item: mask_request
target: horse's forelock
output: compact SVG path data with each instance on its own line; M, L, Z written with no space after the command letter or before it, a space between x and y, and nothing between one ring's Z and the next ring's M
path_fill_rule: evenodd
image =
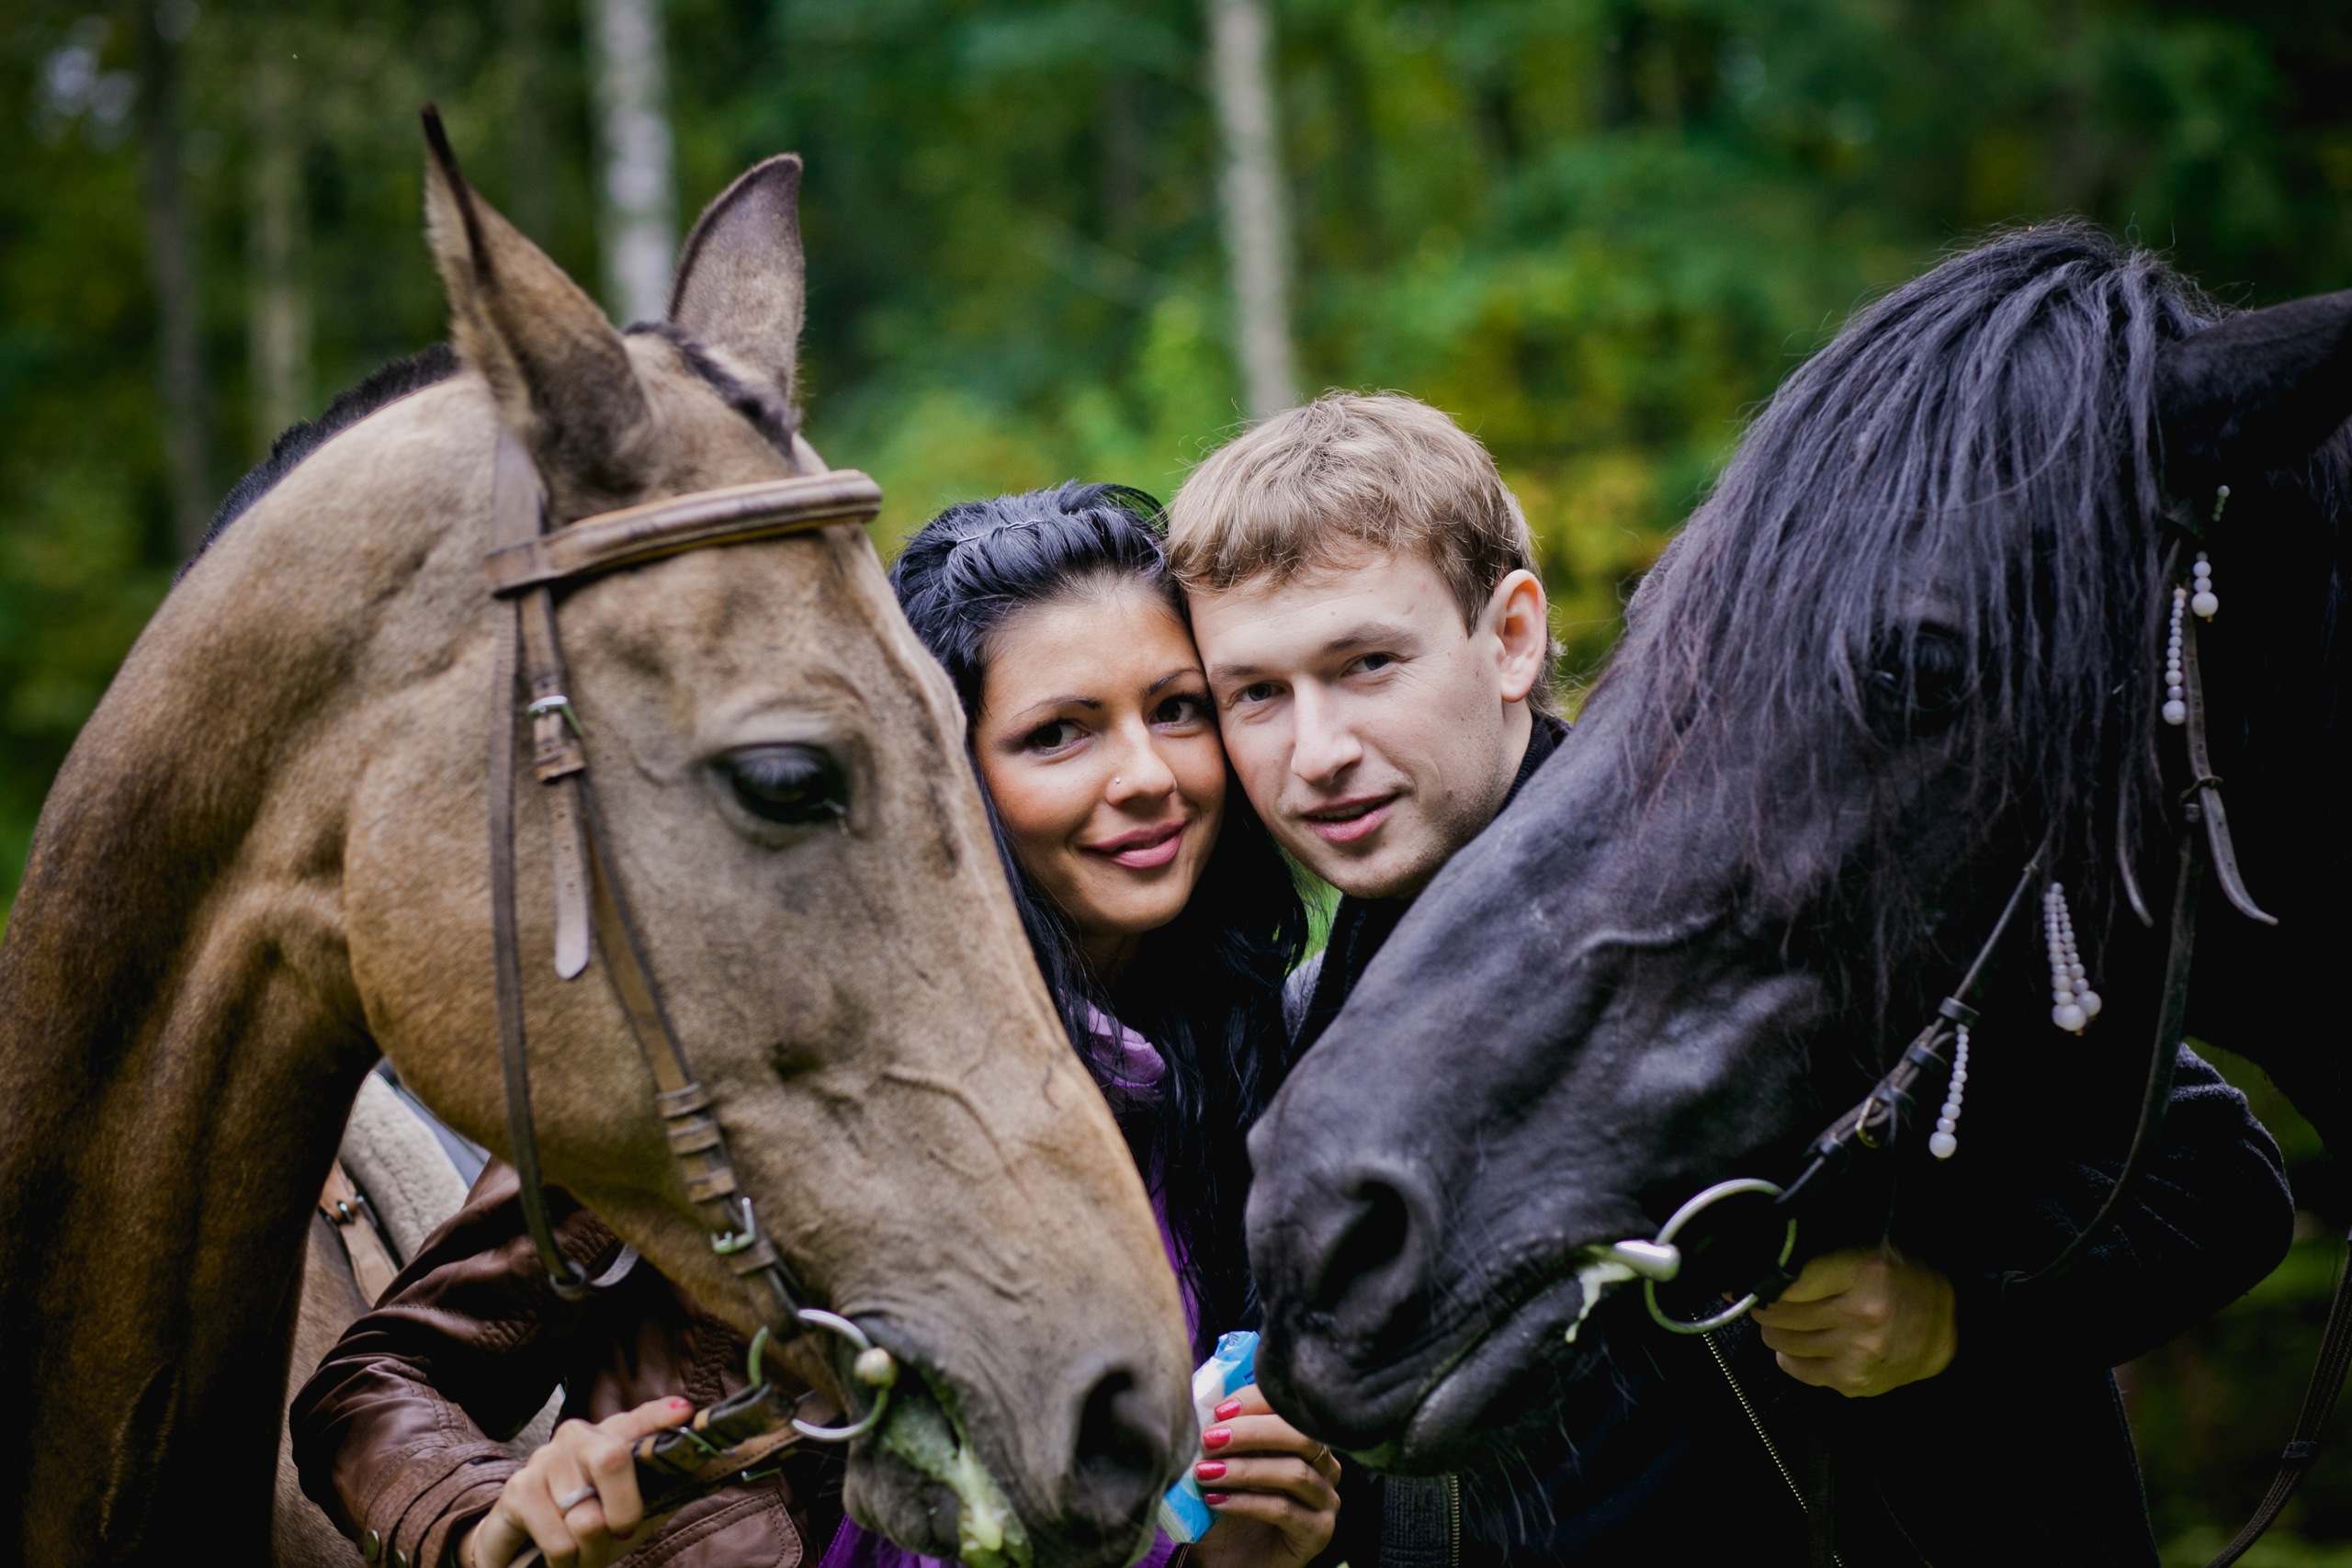
M1769 403L1686 533L1660 592L1645 596L1613 678L1632 716L1627 754L1638 781L1655 789L1675 777L1747 818L1748 865L1733 869L1736 884L1781 901L1791 919L1817 910L1834 885L1871 913L1881 985L1941 870L1891 850L1902 829L1887 791L1869 806L1884 838L1852 866L1792 867L1775 817L1790 798L1832 799L1857 787L1840 770L1863 716L1862 681L1873 646L1923 610L1953 624L1979 671L1979 694L1943 743L1968 774L1970 810L1984 833L2053 830L2063 875L2086 886L2107 888L2120 832L2132 834L2155 789L2156 671L2161 663L2160 501L2153 395L2158 349L2213 319L2214 308L2157 258L2079 224L2014 231L1957 256L1859 312Z

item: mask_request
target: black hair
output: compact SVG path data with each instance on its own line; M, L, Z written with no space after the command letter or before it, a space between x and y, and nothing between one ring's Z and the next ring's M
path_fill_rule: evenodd
M1158 1095L1118 1113L1139 1168L1163 1206L1181 1255L1180 1268L1200 1307L1201 1351L1218 1331L1254 1325L1258 1308L1247 1265L1241 1217L1250 1178L1245 1134L1292 1065L1281 1005L1283 981L1306 948L1307 919L1293 872L1229 773L1222 828L1198 885L1177 919L1146 935L1114 985L1106 987L1083 960L1071 919L1015 861L1000 826L997 836L1024 927L1072 1043L1101 1082L1116 1068L1112 1042L1099 1038L1091 1010L1099 1007L1153 1043L1168 1065ZM953 679L968 719L979 713L992 637L1015 612L1080 592L1105 580L1130 580L1160 595L1182 620L1184 602L1165 563L1157 502L1125 486L1071 484L950 507L909 541L890 577L911 626Z

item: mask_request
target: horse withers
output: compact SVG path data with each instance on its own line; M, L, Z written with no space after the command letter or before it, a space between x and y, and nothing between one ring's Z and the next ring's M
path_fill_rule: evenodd
M804 294L794 158L757 166L713 203L685 246L668 321L617 333L582 291L438 162L427 165L428 222L463 364L332 434L215 535L143 632L52 787L0 954L0 1382L24 1397L0 1444L0 1555L47 1564L266 1555L299 1258L347 1105L379 1051L455 1129L510 1157L494 1004L487 735L519 719L494 677L500 621L489 583L494 455L508 432L537 469L550 526L670 496L786 479L813 464L790 403ZM1002 1562L1110 1567L1134 1553L1191 1432L1184 1323L1144 1190L1108 1110L1064 1040L1010 901L947 682L905 626L862 528L849 525L630 565L563 590L569 708L596 773L599 832L667 1017L708 1092L741 1191L808 1298L856 1323L902 1365L884 1425L851 1449L847 1506L917 1551L956 1556L959 1521L992 1520ZM560 976L549 795L520 766L514 834L522 1006L543 1167L654 1264L748 1334L776 1314L720 1258L655 1111L656 1076L625 1020L610 959Z
M1974 1199L2048 1148L2123 1150L2132 1134L2164 996L2179 852L2208 831L2187 809L2217 777L2260 920L2209 890L2195 932L2190 1030L2263 1064L2334 1144L2352 1131L2339 1032L2309 1026L2345 940L2346 816L2340 807L2347 447L2338 432L2352 406L2352 294L2227 318L2153 257L2064 224L1996 238L1865 309L1763 411L1719 483L1634 596L1623 645L1557 757L1422 896L1255 1134L1250 1249L1269 1306L1261 1368L1272 1396L1329 1439L1410 1470L1476 1461L1544 1424L1560 1395L1657 1335L1630 1290L1583 1322L1620 1269L1608 1244L1648 1236L1686 1199L1733 1177L1789 1181L1816 1135L1892 1066L1992 934L1956 1157L1939 1162L1924 1145L1943 1083L1838 1221L1807 1226L1804 1249L1918 1233L1934 1217L1993 1213ZM2055 1026L2042 898L2056 881L2105 1011L2080 1039ZM2221 605L2211 625L2188 617L2212 755L2197 767L2165 709L2194 673L2166 657L2202 551ZM2058 1249L2064 1226L2007 1240L2020 1276ZM2024 916L2000 922L2028 865Z

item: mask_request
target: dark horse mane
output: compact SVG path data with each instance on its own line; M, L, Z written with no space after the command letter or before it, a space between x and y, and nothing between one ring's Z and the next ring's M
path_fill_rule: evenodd
M1870 731L1872 669L1905 661L1922 618L1956 636L1972 693L1940 742L1969 780L1968 811L1979 821L2031 821L2020 862L2046 823L2068 884L2086 890L2086 931L2105 930L2116 865L2158 806L2157 706L2168 600L2161 580L2167 506L2155 389L2160 347L2211 326L2226 313L2153 254L2122 245L2089 225L2065 221L2013 231L1953 258L1870 306L1782 387L1634 606L1617 668L1639 682L1627 761L1662 782L1734 790L1725 806L1750 827L1739 882L1773 914L1793 919L1823 907L1819 879L1791 883L1791 857L1766 841L1775 800L1833 791L1821 751L1776 742L1848 724ZM1937 868L1902 852L1900 823L1879 813L1882 840L1863 855L1862 883L1839 889L1845 912L1866 911L1876 930L1867 962L1884 984L1939 895ZM1758 735L1767 751L1803 758L1797 777L1759 769L1692 780L1693 759L1751 755ZM2348 468L2339 446L2314 462L2314 482L2340 487ZM1670 599L1675 617L1644 612Z

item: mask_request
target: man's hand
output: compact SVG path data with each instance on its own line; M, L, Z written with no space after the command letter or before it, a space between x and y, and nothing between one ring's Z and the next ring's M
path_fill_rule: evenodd
M1945 1275L1887 1248L1850 1249L1817 1257L1807 1263L1795 1282L1777 1302L1752 1314L1783 1371L1807 1384L1831 1388L1849 1397L1871 1397L1937 1375L1951 1364L1958 1347L1953 1288Z

